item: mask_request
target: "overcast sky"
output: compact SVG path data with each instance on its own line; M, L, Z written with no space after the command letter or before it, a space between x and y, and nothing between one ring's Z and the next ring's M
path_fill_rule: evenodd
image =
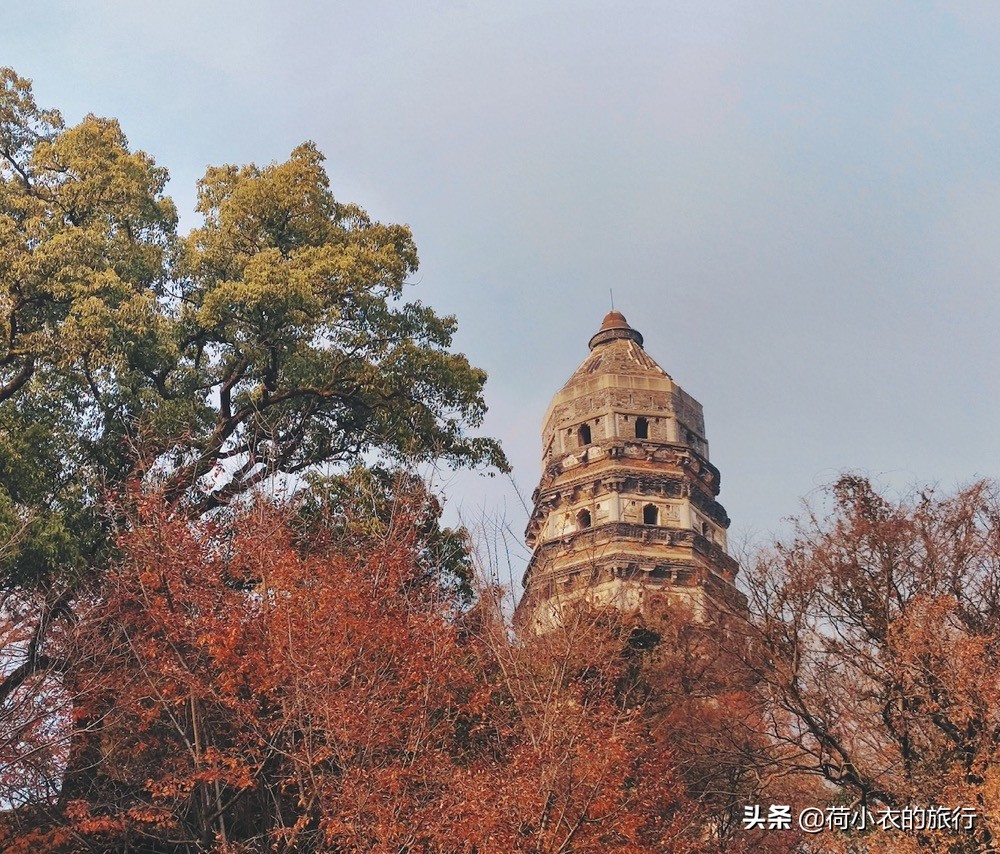
M712 460L722 471L722 495L737 538L777 530L803 497L847 469L869 473L895 488L931 481L948 490L981 476L999 477L1000 253L1000 2L707 2L287 2L37 2L2 17L0 61L34 80L37 100L76 121L88 112L118 117L131 142L167 166L184 227L192 226L195 182L208 164L281 161L305 138L325 152L335 193L383 220L410 224L423 262L410 295L460 319L456 346L489 372L487 431L503 440L522 493L529 497L539 476L540 420L550 398L582 360L614 293L615 305L645 337L647 351L704 406ZM522 532L525 517L509 484L463 475L444 482L453 511L503 513Z

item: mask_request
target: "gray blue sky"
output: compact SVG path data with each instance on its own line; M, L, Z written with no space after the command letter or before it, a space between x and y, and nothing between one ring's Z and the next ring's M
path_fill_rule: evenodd
M2 16L0 61L34 80L37 99L75 121L88 112L118 117L131 141L169 169L183 225L192 226L195 182L208 164L284 159L301 140L313 139L326 154L334 192L382 219L412 225L423 263L410 295L460 319L457 347L489 372L487 431L503 440L523 494L529 495L538 478L540 420L549 399L582 359L614 291L616 305L644 335L648 351L705 407L710 442L736 538L775 531L805 496L846 469L864 471L897 488L928 481L949 489L980 476L1000 477L998 450L1000 335L1000 4L993 2L798 2L588 2L132 2L36 2ZM463 475L444 482L452 506L467 517L504 511L517 531L524 517L508 483Z

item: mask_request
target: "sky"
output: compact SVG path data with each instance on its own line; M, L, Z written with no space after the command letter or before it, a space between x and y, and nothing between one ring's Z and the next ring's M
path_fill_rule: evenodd
M455 347L488 372L486 433L500 438L514 468L513 479L440 473L450 512L471 524L498 519L514 533L503 549L517 577L528 555L517 541L539 473L541 418L550 399L587 354L587 341L613 303L645 337L647 350L704 407L712 460L722 472L721 500L733 520L730 541L764 541L842 471L865 473L895 492L930 483L946 492L980 477L1000 477L1000 334L1000 3L921 0L695 2L465 2L62 2L37 0L2 18L0 63L33 80L39 105L60 108L71 123L89 112L118 118L131 143L167 167L184 230L195 225L195 185L209 164L281 161L306 138L323 150L335 195L364 206L375 219L411 225L422 263L407 296L459 318Z

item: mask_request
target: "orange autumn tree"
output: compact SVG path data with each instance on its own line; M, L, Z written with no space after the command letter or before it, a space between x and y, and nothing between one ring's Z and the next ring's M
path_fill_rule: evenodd
M80 619L78 683L90 682L100 750L91 763L93 783L86 796L67 804L50 837L28 837L24 850L52 847L68 831L100 850L144 851L257 850L374 850L434 838L433 809L449 779L448 753L457 714L472 700L474 684L462 667L444 602L433 584L413 587L418 565L413 520L401 513L386 537L362 551L325 540L320 532L303 541L285 513L260 504L230 522L193 524L150 501L139 526L122 543L124 555ZM82 673L90 661L103 661L98 672Z
M827 802L879 810L906 807L969 807L978 813L974 831L962 834L936 830L870 834L860 851L899 851L927 848L958 851L995 850L1000 817L1000 514L997 485L979 482L948 496L928 488L900 498L889 498L863 477L843 476L828 490L829 512L813 510L798 522L795 538L765 552L749 567L751 656L746 659L759 678L759 702L772 739L774 768L788 775L823 780Z
M132 852L257 851L705 851L699 827L704 818L676 782L669 755L650 737L640 697L629 692L622 627L594 621L548 637L513 643L489 597L463 614L459 593L425 568L419 509L399 504L384 528L327 524L263 502L231 513L227 519L195 522L150 498L120 544L122 557L78 605L76 627L62 651L73 664L62 690L74 696L74 713L91 735L70 765L87 768L88 786L0 825L0 844L10 852L94 850Z
M634 852L705 851L703 830L709 817L685 793L675 768L674 755L655 740L646 715L647 697L635 677L630 623L611 613L577 611L564 625L540 636L528 635L511 644L506 626L493 609L492 618L475 620L477 668L491 687L491 700L473 729L492 746L494 762L480 762L474 778L466 778L464 802L467 821L478 829L476 850L561 852L625 850Z

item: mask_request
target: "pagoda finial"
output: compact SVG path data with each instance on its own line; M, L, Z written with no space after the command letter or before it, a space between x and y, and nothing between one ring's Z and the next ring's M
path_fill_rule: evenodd
M589 344L590 349L613 340L624 339L630 339L634 341L641 347L643 346L643 335L631 327L622 313L613 309L606 315L598 332L590 339Z

